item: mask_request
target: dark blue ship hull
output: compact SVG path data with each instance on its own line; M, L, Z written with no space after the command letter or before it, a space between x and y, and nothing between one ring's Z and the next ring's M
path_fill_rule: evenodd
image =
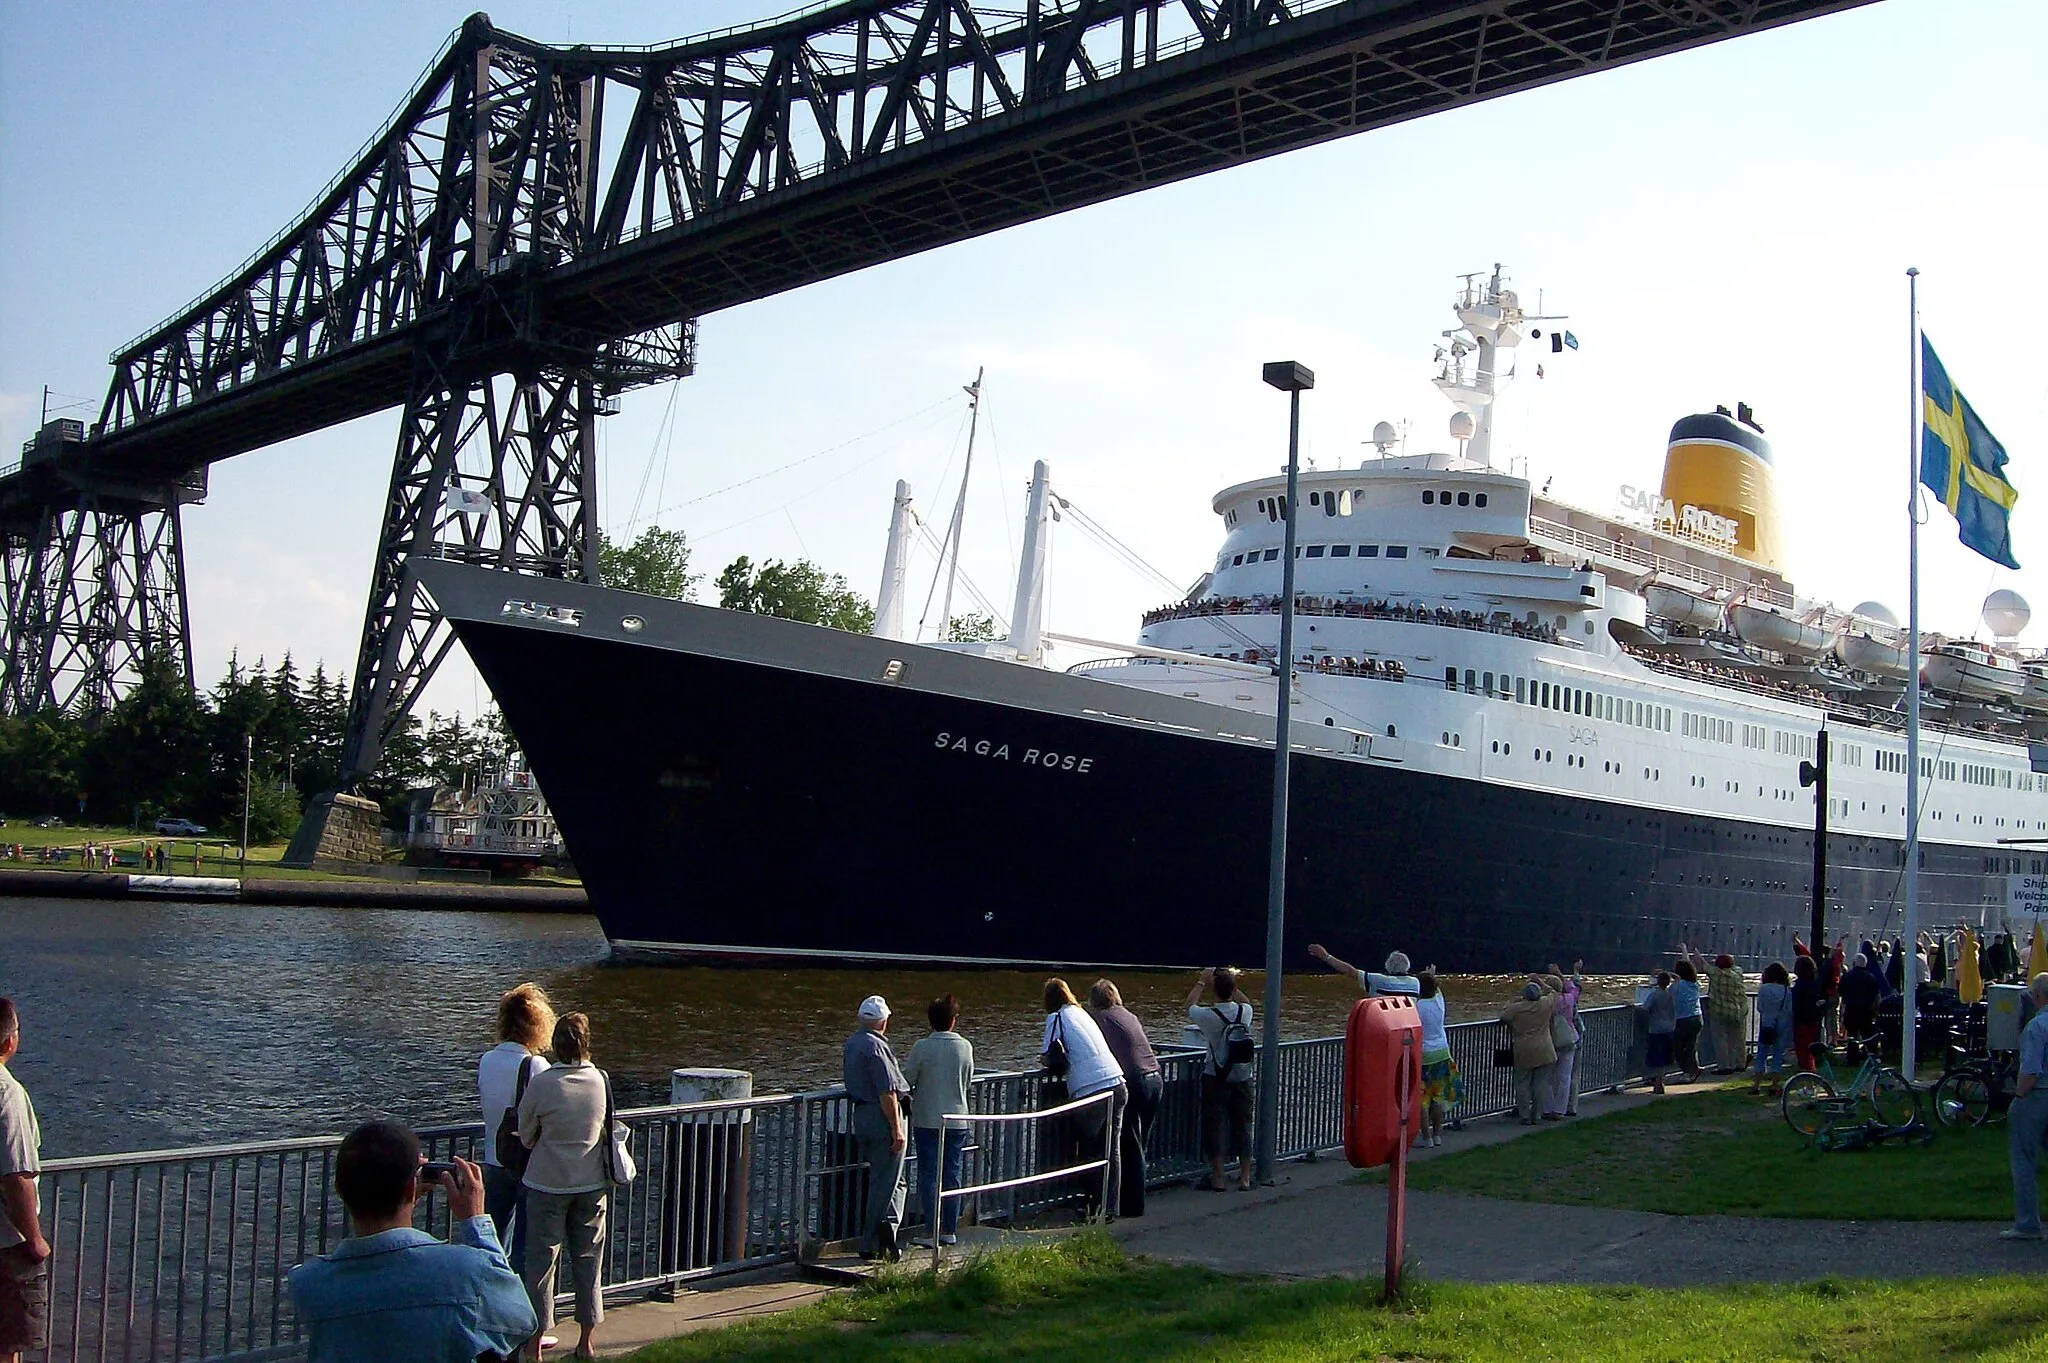
M607 934L619 950L716 958L1170 967L1263 958L1271 747L1119 718L1114 684L1036 673L1030 687L1086 689L1081 707L991 700L617 638L449 612L531 762ZM1396 948L1456 971L1515 971L1582 957L1597 972L1644 970L1685 940L1757 964L1785 957L1810 918L1811 835L1770 825L1639 808L1365 762L1297 754L1294 760L1287 924L1288 959L1300 961L1310 940L1363 962ZM1839 835L1831 843L1829 937L1899 930L1901 842ZM1975 921L1987 894L2003 898L2005 864L1974 847L1925 846L1923 922ZM815 630L818 651L931 652ZM929 666L1024 674L1011 664L952 658ZM587 600L645 600L577 587Z

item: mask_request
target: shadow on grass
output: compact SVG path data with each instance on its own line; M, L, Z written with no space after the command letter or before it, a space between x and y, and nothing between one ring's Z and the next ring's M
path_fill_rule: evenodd
M1088 1233L1053 1244L983 1255L940 1286L924 1274L896 1274L869 1288L776 1318L673 1340L635 1354L639 1363L734 1360L744 1363L812 1363L896 1359L1212 1359L1243 1363L1424 1359L1461 1363L1524 1363L1533 1358L1568 1356L1583 1363L1658 1360L2048 1358L2048 1283L2018 1278L1868 1284L1827 1281L1800 1287L1764 1286L1682 1290L1512 1285L1418 1285L1402 1303L1382 1305L1376 1283L1232 1278L1201 1269L1127 1260L1108 1238Z
M1561 1125L1503 1144L1478 1148L1410 1165L1410 1187L1511 1199L1670 1213L1865 1220L2007 1220L2013 1212L2004 1127L1941 1132L1929 1146L1889 1142L1863 1150L1825 1153L1811 1149L1784 1123L1775 1100L1751 1097L1744 1086L1716 1092L1657 1100L1643 1106Z

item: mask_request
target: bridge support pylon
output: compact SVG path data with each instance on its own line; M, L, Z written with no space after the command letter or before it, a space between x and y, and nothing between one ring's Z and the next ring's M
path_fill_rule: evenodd
M164 482L102 476L83 458L83 428L75 421L50 422L24 450L23 467L9 479L9 494L0 510L0 582L4 582L5 621L0 621L0 712L23 717L48 707L89 715L110 710L152 664L168 666L190 686L192 671L179 506L204 497L205 470Z

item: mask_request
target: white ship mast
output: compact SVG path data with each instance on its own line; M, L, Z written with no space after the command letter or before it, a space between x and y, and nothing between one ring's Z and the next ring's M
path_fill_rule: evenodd
M962 479L948 535L951 551L942 606L939 637L942 641L949 636L952 622L952 604L962 542L964 515L971 475L975 438L978 422L980 392L984 369L978 367L976 381L964 389L970 399L970 427Z
M1496 262L1487 283L1479 285L1480 271L1461 276L1465 285L1453 304L1461 327L1442 333L1446 344L1436 350L1441 369L1434 383L1450 402L1471 419L1470 425L1453 420L1453 435L1467 443L1463 452L1473 462L1490 469L1494 403L1500 391L1514 376L1513 369L1502 375L1498 367L1498 351L1518 347L1527 332L1526 323L1553 319L1523 312L1517 292L1506 287L1501 265Z
M909 542L917 523L917 517L912 505L911 488L906 480L897 481L873 634L878 637L908 642L904 627L904 590L908 564Z

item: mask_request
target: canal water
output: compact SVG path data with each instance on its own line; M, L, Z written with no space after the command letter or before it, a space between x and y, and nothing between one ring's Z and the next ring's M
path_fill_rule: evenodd
M493 1041L494 1005L501 990L525 979L542 983L561 1010L589 1013L596 1061L613 1073L622 1104L667 1101L667 1072L674 1066L729 1066L753 1070L757 1093L836 1083L840 1048L861 997L880 991L898 1011L890 1033L900 1052L925 1031L924 1002L952 990L965 1007L961 1025L984 1068L1033 1064L1041 1023L1042 972L726 968L613 964L597 922L588 916L24 899L0 900L0 991L23 1012L23 1047L12 1068L37 1101L46 1158L336 1132L372 1115L394 1115L418 1125L474 1119L474 1058ZM1358 991L1342 977L1324 972L1287 976L1284 1035L1301 1038L1338 1033ZM1158 1043L1179 1040L1191 975L1122 974L1117 983ZM1520 980L1499 976L1446 979L1451 1019L1492 1016ZM1589 982L1588 1003L1620 1001L1633 982L1619 977ZM1082 995L1094 975L1069 979Z

